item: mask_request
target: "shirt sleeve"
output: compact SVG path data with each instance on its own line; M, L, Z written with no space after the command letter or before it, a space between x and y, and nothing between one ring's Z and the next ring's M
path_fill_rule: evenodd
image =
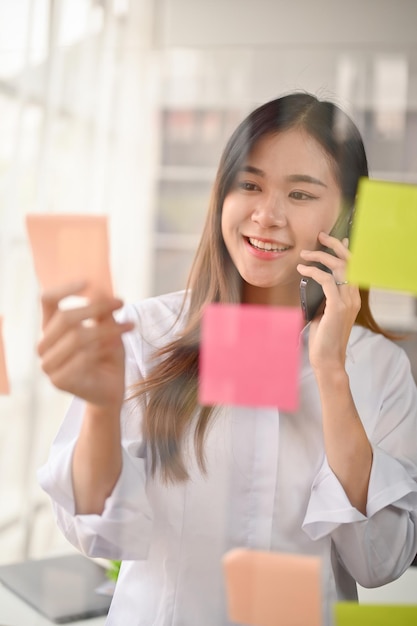
M137 418L137 412L141 409L125 402L121 415L122 433L122 471L111 495L107 498L103 514L76 515L71 475L72 456L80 428L86 404L78 398L74 398L52 445L48 460L38 471L38 480L41 486L51 497L58 525L65 536L75 547L88 556L112 559L143 559L147 556L152 528L152 515L145 489L146 466L145 449L140 434L140 422ZM140 380L141 375L135 354L138 348L129 336L137 333L129 333L124 339L126 355L126 389L133 382Z
M385 376L379 411L371 432L367 431L373 450L373 460L368 491L366 516L352 506L342 486L325 459L313 484L303 527L310 538L316 541L330 534L345 569L364 587L379 586L399 577L411 563L417 551L417 389L411 374L409 361L404 352L398 350L398 357L392 367L389 377Z

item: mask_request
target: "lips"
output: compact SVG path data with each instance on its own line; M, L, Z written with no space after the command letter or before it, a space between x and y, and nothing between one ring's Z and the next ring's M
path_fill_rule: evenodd
M284 252L292 247L275 242L269 241L265 241L261 240L251 237L247 237L247 240L252 247L259 250L269 252Z

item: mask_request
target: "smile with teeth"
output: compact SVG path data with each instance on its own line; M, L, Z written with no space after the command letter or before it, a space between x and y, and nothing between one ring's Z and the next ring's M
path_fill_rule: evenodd
M289 249L291 246L283 246L276 243L270 242L265 242L254 238L248 237L249 243L254 247L260 250L278 252L283 252Z

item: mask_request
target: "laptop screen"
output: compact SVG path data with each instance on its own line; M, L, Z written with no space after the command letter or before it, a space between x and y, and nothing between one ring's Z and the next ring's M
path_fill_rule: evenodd
M35 609L54 623L66 623L103 615L107 614L111 601L110 596L97 593L97 589L105 583L107 579L104 568L95 562L80 554L62 556L38 560L30 560L0 566L0 582Z

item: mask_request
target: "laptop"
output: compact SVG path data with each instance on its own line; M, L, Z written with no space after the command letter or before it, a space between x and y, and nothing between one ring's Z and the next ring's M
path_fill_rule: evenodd
M82 620L107 614L111 601L111 596L98 593L97 589L104 586L107 580L105 569L92 560L80 554L62 556L36 560L29 560L0 566L0 582L40 613L54 623L61 624Z

